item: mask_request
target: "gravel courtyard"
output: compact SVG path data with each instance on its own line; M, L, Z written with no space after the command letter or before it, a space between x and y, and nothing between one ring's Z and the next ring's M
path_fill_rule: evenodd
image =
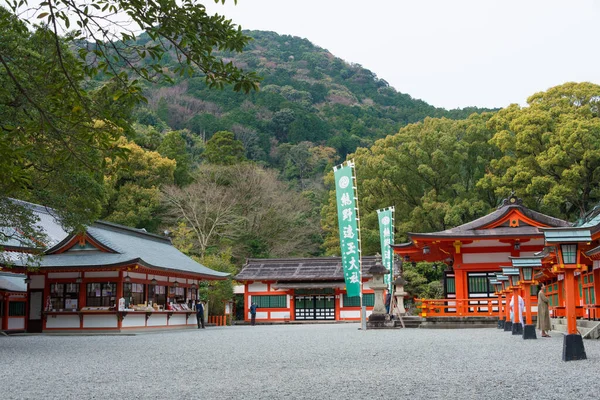
M0 337L0 399L139 399L143 398L182 399L441 399L596 399L600 396L600 341L585 341L588 361L562 362L562 336L556 332L552 338L527 341L496 329L434 330L421 329L360 331L357 324L331 324L327 325L290 325L215 327L205 329L142 334L131 336L26 336Z

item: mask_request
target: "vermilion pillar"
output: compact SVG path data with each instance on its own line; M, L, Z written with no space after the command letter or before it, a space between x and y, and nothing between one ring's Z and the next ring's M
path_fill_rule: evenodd
M564 280L565 294L566 298L565 307L567 323L567 334L577 334L576 309L576 285L574 273L574 269L565 269L564 272L565 279Z
M527 282L523 282L524 292L525 311L526 323L527 325L531 325L533 324L532 320L531 303L531 283Z

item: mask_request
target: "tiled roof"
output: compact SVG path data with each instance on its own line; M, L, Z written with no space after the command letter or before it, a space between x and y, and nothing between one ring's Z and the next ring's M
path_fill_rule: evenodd
M27 290L24 280L26 276L22 274L17 274L2 272L0 272L0 290L8 291L13 292L26 292Z
M64 231L54 210L50 208L27 202L13 199L12 201L30 209L39 220L37 225L46 235L46 246L50 247L58 243L69 235ZM18 227L0 227L4 235L8 237L6 241L0 245L7 247L22 247L29 248L38 247L30 239L25 237L19 232Z
M537 212L525 207L518 203L513 204L509 203L504 203L500 207L489 214L459 226L442 231L429 233L409 233L409 237L448 237L465 238L472 237L477 238L511 236L522 236L541 235L541 232L535 226L525 225L514 227L504 226L502 225L494 228L482 229L482 228L500 220L513 210L517 210L528 218L538 222L542 225L553 227L570 227L572 224L566 221Z
M341 257L318 257L316 258L263 259L249 259L235 279L239 281L252 281L271 280L283 282L302 281L344 281L344 276L341 261ZM374 256L366 256L362 258L362 264L363 278L367 278L371 276L366 272L377 262L378 257Z
M70 241L73 235L71 235L48 251L42 258L40 268L108 266L136 263L160 269L199 274L218 279L225 279L230 274L215 271L195 261L178 250L173 246L169 238L148 233L143 230L128 227L106 222L99 221L87 228L87 235L114 251L114 253L86 249L66 251L58 254L52 254Z

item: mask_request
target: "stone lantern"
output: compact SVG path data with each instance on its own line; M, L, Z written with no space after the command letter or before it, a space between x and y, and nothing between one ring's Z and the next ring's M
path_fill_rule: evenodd
M390 272L382 265L379 259L378 259L375 265L370 268L368 272L372 277L369 283L369 287L374 290L374 305L373 310L368 319L367 328L381 328L385 327L386 314L386 310L383 298L383 292L388 286L384 281L384 275Z
M406 314L406 310L404 306L404 297L408 294L404 290L404 286L406 282L402 277L397 277L394 281L395 290L394 295L396 299L396 307L393 311L393 315L402 316Z

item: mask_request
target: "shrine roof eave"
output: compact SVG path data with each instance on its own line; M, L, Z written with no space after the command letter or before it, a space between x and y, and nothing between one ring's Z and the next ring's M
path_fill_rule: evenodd
M585 252L584 254L589 257L596 256L600 255L600 246L595 247Z
M575 227L569 227L565 228L540 228L540 231L543 232L545 241L547 243L553 244L566 243L572 243L591 242L592 240L591 232L589 228Z
M544 237L543 233L531 230L525 231L517 231L518 228L507 228L513 230L509 232L499 231L501 232L494 232L494 230L482 230L466 232L453 232L415 233L408 233L408 235L411 240L438 240L436 239L445 240L476 240L487 239L492 240L497 239L516 238L514 239L523 238L542 238Z
M55 256L47 256L43 258L40 264L35 267L40 271L49 272L80 271L84 271L92 269L96 270L98 269L107 270L122 268L135 265L149 269L163 272L190 276L212 280L223 280L228 278L230 274L214 271L214 273L205 273L201 271L193 271L166 267L153 265L140 258L129 259L125 259L119 254L104 253L105 256L109 256L113 260L110 260L106 257L93 261L86 257L59 254ZM62 261L72 258L70 262L59 263L58 257ZM48 258L52 258L50 263Z
M313 258L248 259L241 271L233 278L237 281L245 282L256 281L271 281L288 282L309 281L313 282L334 281L344 281L344 274L342 264L341 257L317 257ZM366 272L377 262L378 257L372 256L363 256L361 259L362 276L363 280L372 276Z
M541 226L560 227L569 227L573 225L569 222L537 212L519 204L517 199L517 203L513 204L505 201L499 208L484 216L451 229L456 232L466 232L489 226L502 219L511 212L516 211L531 220L538 222ZM436 232L438 233L442 233L447 231Z

